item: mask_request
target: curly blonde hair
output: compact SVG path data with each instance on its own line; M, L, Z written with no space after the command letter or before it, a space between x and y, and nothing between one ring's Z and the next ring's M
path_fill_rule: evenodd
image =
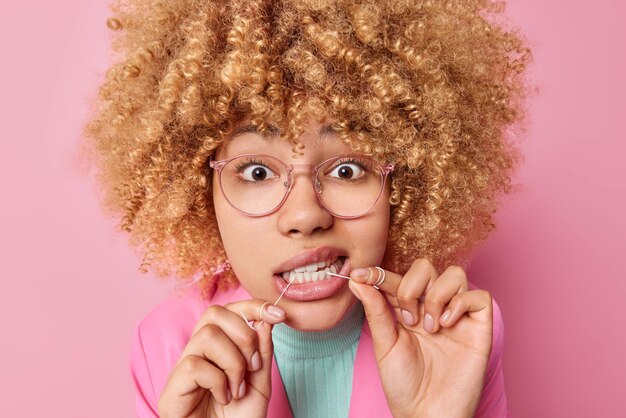
M532 55L519 34L500 25L503 3L483 0L444 1L204 0L134 0L116 2L107 26L114 31L113 48L119 59L108 71L85 129L85 146L96 168L106 210L121 219L120 226L143 253L141 272L153 268L159 277L174 277L185 283L195 277L205 289L215 282L224 289L238 282L232 273L215 275L215 268L226 259L212 206L212 173L207 168L207 160L243 119L263 133L275 128L299 151L298 137L308 116L325 115L340 138L355 150L396 165L391 184L391 224L383 267L404 274L416 256L428 258L440 269L452 263L462 264L463 257L492 231L498 194L512 192L511 177L522 156L509 136L509 127L520 125L527 88L523 74Z

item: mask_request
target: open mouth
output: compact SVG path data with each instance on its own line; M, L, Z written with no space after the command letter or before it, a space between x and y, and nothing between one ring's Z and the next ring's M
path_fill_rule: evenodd
M293 270L283 272L279 274L283 279L287 283L299 284L312 283L326 279L330 277L326 272L338 273L343 266L346 258L345 256L339 256L339 257L329 260L313 263L296 268Z

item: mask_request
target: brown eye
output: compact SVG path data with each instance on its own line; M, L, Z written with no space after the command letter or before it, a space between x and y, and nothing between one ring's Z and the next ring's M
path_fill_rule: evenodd
M244 179L248 181L253 182L263 181L276 176L270 169L262 165L254 164L255 165L250 165L243 170L242 170L241 174Z
M362 176L364 171L362 167L355 163L342 163L333 169L329 174L331 177L335 177L340 179L344 179L348 180L360 177Z

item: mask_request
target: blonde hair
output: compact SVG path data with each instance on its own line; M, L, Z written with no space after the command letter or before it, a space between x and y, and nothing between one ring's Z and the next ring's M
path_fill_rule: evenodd
M216 279L222 289L237 282L232 273L214 275L215 267L226 259L213 210L211 172L206 165L207 160L244 118L263 134L271 127L279 127L282 137L301 151L297 139L308 116L325 115L341 139L357 150L397 166L392 178L390 232L383 267L404 274L415 257L427 257L439 268L458 262L492 230L498 194L512 192L511 175L522 157L506 131L522 121L523 102L527 89L523 74L531 55L520 36L497 23L504 5L488 1L357 1L289 0L277 1L135 0L115 2L108 25L114 32L113 47L119 59L107 72L85 132L85 145L96 168L105 208L120 219L120 226L143 251L142 272L154 268L159 277L172 276L185 283L198 274L205 289Z

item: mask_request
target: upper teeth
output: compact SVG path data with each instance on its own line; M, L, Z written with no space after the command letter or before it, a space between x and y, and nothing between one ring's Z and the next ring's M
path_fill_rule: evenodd
M295 269L290 271L282 272L282 278L288 282L301 283L307 283L325 279L328 277L326 272L336 273L341 270L343 263L342 259L338 259L333 262L329 261L321 261L316 263L312 263Z

